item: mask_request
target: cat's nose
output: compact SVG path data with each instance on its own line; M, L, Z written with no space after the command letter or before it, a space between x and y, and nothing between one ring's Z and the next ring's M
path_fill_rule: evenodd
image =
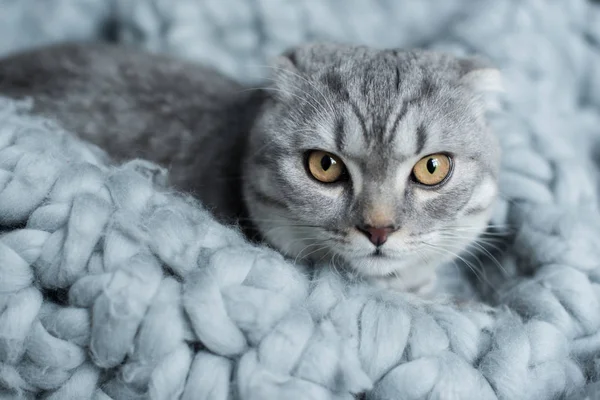
M357 226L357 229L367 236L368 239L376 246L380 246L384 244L387 240L389 235L393 232L397 230L395 227L391 226L379 227L375 227L367 225L363 226Z

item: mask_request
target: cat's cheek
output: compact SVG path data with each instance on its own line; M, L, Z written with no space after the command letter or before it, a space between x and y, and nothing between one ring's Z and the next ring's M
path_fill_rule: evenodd
M303 186L302 190L304 191L308 190L312 191L320 196L328 198L332 200L336 200L340 198L343 194L345 189L343 185L335 184L329 184L331 185L314 183L310 187L307 185Z
M491 209L498 196L498 186L496 180L490 175L486 175L481 182L474 190L469 201L464 207L462 215L473 215L479 213L486 214L490 214Z
M450 186L451 185L447 185L446 187L438 189L432 189L421 187L417 184L414 184L412 188L412 196L416 204L424 204L441 196L446 189L447 191Z

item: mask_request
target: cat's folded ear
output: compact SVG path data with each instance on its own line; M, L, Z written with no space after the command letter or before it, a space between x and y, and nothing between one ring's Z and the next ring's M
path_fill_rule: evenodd
M272 63L272 72L271 77L273 84L274 93L273 94L275 97L283 100L290 99L295 96L294 92L298 90L298 88L302 86L302 80L304 79L300 74L297 64L295 48L287 51L274 59Z
M486 60L478 57L459 59L459 77L459 83L476 93L481 94L493 92L505 92L502 80L502 76L501 72Z
M297 70L297 49L293 48L287 50L277 57L275 63L279 67L286 69L293 70Z

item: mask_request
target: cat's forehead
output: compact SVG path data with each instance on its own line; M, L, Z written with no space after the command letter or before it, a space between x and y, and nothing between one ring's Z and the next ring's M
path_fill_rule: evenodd
M332 115L330 134L337 148L341 151L356 155L377 149L378 154L387 154L394 159L405 159L422 152L427 145L431 146L437 144L441 146L446 142L462 145L460 138L453 134L459 131L473 130L472 103L468 97L431 75L423 74L415 74L409 78L401 76L394 67L388 67L387 74L372 71L368 68L358 68L351 74L333 68L326 71L319 78L323 90L335 105L336 115Z
M347 47L342 49L325 51L319 57L313 56L306 57L304 68L309 79L334 100L348 103L353 101L369 115L385 114L390 112L389 108L404 102L421 103L425 108L428 103L446 104L451 101L465 107L469 102L470 96L457 85L457 60L447 55L420 51L376 50L368 48Z
M447 96L461 94L457 84L461 67L459 59L449 54L420 50L405 51L396 49L381 50L363 46L338 45L325 43L300 46L288 55L299 75L303 75L300 83L294 76L284 75L286 79L295 80L294 85L303 92L300 97L317 89L318 93L314 93L314 97L319 101L325 96L334 101L346 102L350 99L371 115L389 112L388 108L403 101L413 101L419 97L423 102L436 101L441 104L449 100ZM446 99L436 99L436 97L446 97Z
M473 95L459 84L460 70L459 60L452 56L433 52L422 51L378 50L366 47L318 45L299 49L292 60L300 73L305 75L304 79L295 82L299 91L295 98L307 96L315 102L305 107L300 119L302 124L312 121L318 137L302 137L297 140L325 141L329 150L335 150L357 156L374 152L395 160L411 158L423 151L450 151L454 148L467 152L480 141L482 128L481 107Z

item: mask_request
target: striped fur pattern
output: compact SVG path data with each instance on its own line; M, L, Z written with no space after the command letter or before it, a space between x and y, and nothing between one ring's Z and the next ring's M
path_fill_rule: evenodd
M497 87L497 72L476 59L462 59L434 52L385 50L343 45L317 44L299 47L280 58L274 69L272 95L254 127L246 159L244 183L245 202L252 219L269 242L290 256L315 261L329 260L334 267L345 268L384 286L423 292L435 283L435 267L462 251L486 226L497 191L499 148L486 123L483 92ZM350 179L342 183L324 184L309 177L303 161L304 154L314 148L336 154L346 165ZM429 189L410 180L411 172L416 162L424 156L442 152L450 154L453 160L452 174L445 185ZM356 226L389 223L398 228L380 248L376 248Z

